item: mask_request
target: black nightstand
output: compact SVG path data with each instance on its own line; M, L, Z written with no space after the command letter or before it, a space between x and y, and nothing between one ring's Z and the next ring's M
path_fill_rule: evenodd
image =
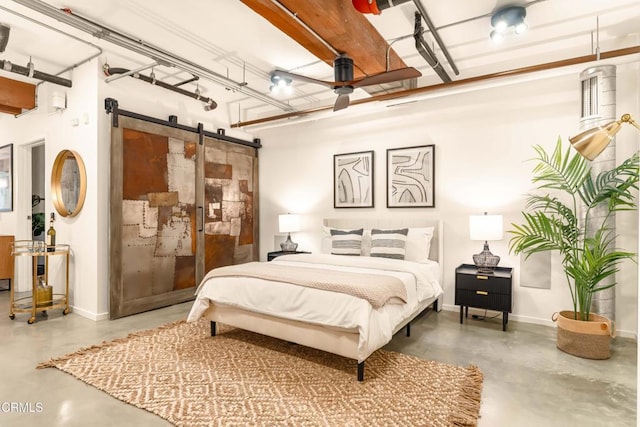
M508 322L508 315L512 310L512 268L504 267L496 267L492 273L479 273L475 265L463 264L456 268L455 275L455 304L460 306L460 323L463 324L463 311L467 318L469 306L479 308L497 311L503 312L503 331L506 331L506 326Z
M312 252L298 251L292 252L280 251L276 251L274 252L268 252L267 257L267 261L271 261L277 257L282 255L297 254L308 254Z

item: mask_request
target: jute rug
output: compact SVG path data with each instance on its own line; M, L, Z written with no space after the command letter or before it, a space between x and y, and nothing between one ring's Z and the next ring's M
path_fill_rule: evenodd
M365 382L356 381L356 361L249 332L223 326L216 337L210 337L209 322L203 321L192 323L179 321L151 330L131 334L127 337L87 348L40 364L38 368L55 367L125 402L153 413L178 426L445 426L476 426L478 420L483 376L475 365L465 368L424 360L394 352L378 350L366 361Z

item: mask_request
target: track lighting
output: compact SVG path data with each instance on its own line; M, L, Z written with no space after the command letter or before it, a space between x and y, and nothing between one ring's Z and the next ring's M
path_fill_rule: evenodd
M495 42L501 42L510 28L513 28L515 34L521 34L525 32L528 27L524 19L526 15L526 8L519 6L509 6L499 10L491 16L491 22L493 29L490 34L490 38Z
M292 93L293 89L291 85L292 83L292 79L280 75L272 74L270 78L272 84L271 84L269 89L272 94L276 95L282 93L288 94Z

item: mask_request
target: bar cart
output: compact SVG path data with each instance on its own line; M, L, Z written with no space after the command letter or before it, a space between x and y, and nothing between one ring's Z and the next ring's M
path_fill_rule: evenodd
M28 256L32 257L32 294L24 297L15 298L15 286L11 286L10 293L10 304L9 319L15 319L15 313L32 313L27 323L32 325L35 321L37 312L42 312L46 317L48 309L63 308L63 315L67 315L70 311L69 302L69 245L65 244L47 245L43 241L23 240L18 240L13 243L12 251L15 261L20 256ZM65 285L63 294L58 294L52 293L52 287L50 293L40 292L38 280L40 279L37 272L37 261L40 256L44 257L44 272L43 283L49 284L49 267L50 257L55 256L63 256L65 265Z

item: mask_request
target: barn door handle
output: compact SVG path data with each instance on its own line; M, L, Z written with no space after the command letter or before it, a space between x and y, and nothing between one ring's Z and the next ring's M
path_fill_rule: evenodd
M198 231L201 232L203 231L204 225L204 208L201 206L197 207L200 211L199 220L200 218L200 225Z

